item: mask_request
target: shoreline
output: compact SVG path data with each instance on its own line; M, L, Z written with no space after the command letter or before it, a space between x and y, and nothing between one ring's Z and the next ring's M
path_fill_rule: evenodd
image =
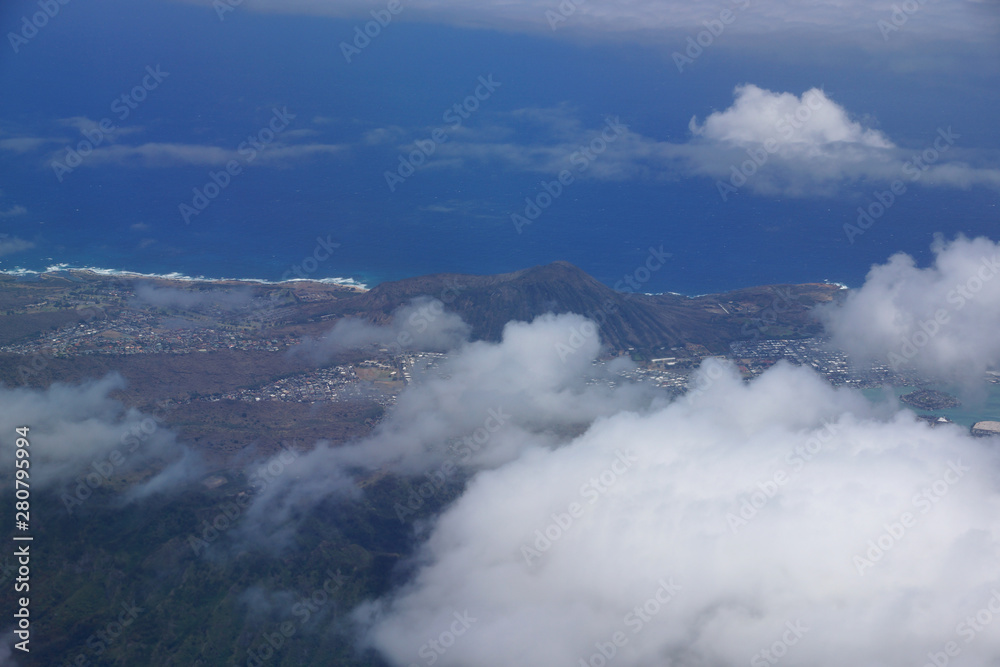
M107 269L95 267L76 267L60 264L51 266L43 271L24 269L10 269L0 270L0 275L10 276L16 279L30 276L34 276L40 279L45 276L54 277L65 277L65 274L105 278L116 277L195 283L217 283L221 284L248 283L263 285L318 284L328 286L332 285L366 293L370 289L366 284L351 278L336 277L332 278L296 278L280 281L273 281L256 278L241 278L190 276L177 272L162 274L115 269Z
M361 293L371 291L369 285L353 278L345 277L317 278L293 278L286 280L269 280L258 278L243 278L191 276L177 272L163 274L85 266L81 267L64 264L54 264L41 271L21 268L9 269L0 269L0 276L10 276L14 278L36 277L40 279L44 276L58 277L62 274L80 274L104 278L115 277L195 283L241 284L247 283L274 286L301 284L312 285L336 286L350 289ZM646 296L661 296L668 295L691 299L715 296L729 292L714 292L694 294L690 295L672 291L661 292L640 292ZM843 290L851 290L849 286L843 283L825 279L821 281L800 283L806 285L831 285ZM761 285L748 288L737 288L731 291L767 286Z

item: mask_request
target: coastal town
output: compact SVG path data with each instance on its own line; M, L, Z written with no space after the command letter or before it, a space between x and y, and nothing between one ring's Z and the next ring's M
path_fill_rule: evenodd
M203 299L199 290L141 286L133 281L118 280L109 285L81 281L57 298L18 305L20 312L37 314L69 309L78 316L60 326L54 323L42 333L0 346L0 354L67 359L84 356L193 355L238 351L293 355L315 340L287 323L297 304L322 302L330 293L285 287L256 292L244 286L228 286ZM676 397L690 388L694 371L709 357L732 361L746 381L758 376L780 361L812 368L834 385L863 389L928 385L915 371L892 369L887 362L858 366L822 337L782 339L761 338L731 342L727 355L714 354L702 346L692 344L675 346L654 357L633 349L622 352L634 363L616 366L615 373L599 372L591 382L648 384ZM448 355L392 345L371 344L359 348L351 361L326 361L248 386L178 398L179 402L217 401L306 403L369 400L388 408L407 385L439 367ZM615 357L607 355L593 363L602 367ZM985 380L1000 385L1000 374L992 373ZM912 403L915 409L936 407L932 404Z

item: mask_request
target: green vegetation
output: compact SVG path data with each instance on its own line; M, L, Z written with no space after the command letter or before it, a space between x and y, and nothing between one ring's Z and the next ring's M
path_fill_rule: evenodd
M36 496L31 587L33 621L32 664L81 665L246 665L249 649L266 649L268 635L291 631L265 665L382 665L375 655L358 655L348 613L360 602L386 593L398 574L398 565L413 551L412 520L438 512L459 493L457 484L444 487L401 522L395 508L406 503L413 489L407 480L386 476L367 486L360 501L327 503L302 519L292 544L276 554L268 551L270 540L257 540L257 548L249 548L240 529L243 515L197 554L190 543L244 487L232 482L213 492L198 484L173 495L121 506L121 495L99 490L70 516L56 495ZM14 608L13 586L3 586L0 598L5 609ZM120 631L118 618L130 607L142 610Z

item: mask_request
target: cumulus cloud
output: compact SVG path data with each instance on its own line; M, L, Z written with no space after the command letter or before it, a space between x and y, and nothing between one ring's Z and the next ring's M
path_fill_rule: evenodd
M877 148L892 148L892 142L881 133L851 120L845 110L831 101L822 90L814 88L798 97L790 93L777 93L749 84L735 88L733 105L724 111L711 113L700 126L695 118L691 118L690 127L693 134L710 140L745 145L763 143L769 139L781 139L784 144L813 146L838 142L854 143Z
M926 375L945 380L981 380L984 371L1000 364L1000 251L1000 245L984 237L970 239L960 236L951 242L938 237L932 246L934 260L930 266L918 267L914 259L903 253L894 255L884 264L873 266L861 288L851 291L843 304L825 306L818 311L834 343L860 360L876 360L900 368L915 368Z
M519 109L475 128L468 128L437 148L427 167L458 168L482 164L501 165L509 169L555 175L566 169L574 178L606 180L712 178L724 200L741 190L763 195L800 196L831 196L859 182L918 184L935 187L967 188L979 185L1000 189L1000 157L989 152L961 148L961 134L946 126L928 137L926 146L903 147L895 144L886 133L862 123L820 89L814 88L799 95L767 90L749 83L735 87L733 104L729 108L709 114L703 121L691 117L689 141L678 143L663 141L634 131L624 119L608 118L603 126L585 128L574 115L574 110L565 106L548 109ZM548 142L524 142L514 127L531 127L535 134L552 138Z
M394 311L388 326L379 326L357 318L346 318L339 320L323 338L306 341L292 352L320 360L329 359L334 354L348 350L373 346L386 347L397 353L403 350L426 351L445 351L456 347L468 338L470 329L457 314L445 311L443 302L423 295Z
M45 390L0 387L0 430L13 435L17 427L30 426L29 433L32 489L73 493L79 478L97 474L98 486L117 474L159 462L167 462L165 468L131 492L130 497L142 497L155 490L166 490L162 483L165 478L180 479L179 469L188 474L194 474L197 465L168 429L162 428L158 418L124 406L121 402L111 397L111 393L124 388L125 382L119 374L109 374L103 378L74 385L55 383ZM5 437L0 442L0 452L6 461L14 461L16 445L13 437Z
M491 467L515 458L527 449L555 447L563 433L580 432L595 418L650 404L654 399L647 389L629 386L613 390L606 384L592 381L612 371L592 364L601 347L597 336L587 327L592 326L579 315L548 315L529 323L508 322L501 343L478 341L453 350L437 367L416 373L411 384L399 395L395 405L369 438L336 448L322 444L292 461L281 459L283 474L261 494L250 512L253 535L282 529L294 510L314 504L326 497L357 494L355 473L365 474L375 470L413 476L444 467L458 478L468 471ZM386 333L397 331L392 325Z
M688 141L670 142L630 129L627 120L609 116L603 125L586 127L567 104L546 108L524 108L481 115L475 124L448 128L448 141L437 145L432 155L420 158L425 169L457 169L486 166L555 176L566 169L575 179L622 180L674 180L693 177L712 178L724 199L738 191L785 196L832 196L845 187L862 182L888 184L897 181L935 187L967 188L978 186L1000 188L1000 158L995 151L962 147L962 134L949 127L935 128L923 146L899 146L884 132L864 123L816 87L803 93L773 92L749 83L735 87L733 104L727 109L711 113L702 120L692 116ZM118 143L99 146L84 159L83 166L117 165L138 168L160 168L190 165L221 167L232 161L244 162L246 157L238 148L178 142ZM389 126L370 129L343 143L294 143L290 134L269 144L254 157L254 164L281 167L312 158L380 150L393 145L404 155L414 153L434 128L408 128ZM75 117L73 125L83 128L93 121Z
M375 471L415 476L422 482L452 475L465 489L435 520L420 526L421 543L407 583L353 611L365 645L376 648L390 664L497 665L606 664L639 666L769 664L763 650L792 666L919 665L954 641L973 665L1000 660L1000 638L965 621L1000 600L1000 458L993 441L974 438L957 426L930 427L894 402L872 403L855 389L833 387L811 369L781 363L748 384L728 363L709 360L699 370L687 395L672 401L656 390L609 379L616 366L594 364L602 351L591 324L578 315L546 315L530 323L509 322L499 343L466 343L413 382L369 438L335 448L322 444L283 463L283 472L253 503L246 523L247 539L286 537L296 529L288 521L325 498L362 495L359 481ZM996 248L983 240L942 246L937 263L949 278L937 281L903 266L914 293L961 276L972 256ZM849 307L828 317L851 317Z
M955 427L933 429L886 405L874 406L853 390L835 389L810 370L781 364L746 386L732 368L703 367L705 389L695 397L652 410L620 413L594 422L587 432L555 448L536 448L474 477L463 496L441 515L416 559L417 571L408 584L386 598L357 609L354 616L368 627L367 640L393 664L422 664L433 655L438 665L579 665L612 663L632 666L768 664L762 649L789 665L838 666L847 664L912 665L957 639L956 625L986 606L1000 585L1000 490L996 447ZM1000 656L1000 638L985 631L961 649L966 660L985 665Z
M164 308L175 308L188 310L209 307L218 307L229 310L243 307L250 303L252 296L252 290L248 288L200 290L196 289L191 290L172 287L163 287L148 283L140 283L135 286L135 302L141 304Z
M962 150L955 144L962 136L949 128L939 128L926 149L931 157L915 163L912 151L898 147L882 132L851 119L849 113L819 89L811 89L800 96L766 90L748 83L735 88L733 105L724 111L711 114L701 124L693 117L689 126L696 140L687 145L686 158L692 171L716 178L722 195L745 186L758 193L793 195L834 194L842 185L862 180L920 182L926 185L967 188L977 184L1000 188L1000 169L995 164L985 167L974 166L961 159Z

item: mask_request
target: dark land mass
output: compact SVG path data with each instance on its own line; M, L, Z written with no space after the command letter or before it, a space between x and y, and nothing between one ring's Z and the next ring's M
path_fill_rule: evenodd
M940 391L928 389L920 389L901 396L900 400L909 405L925 410L937 410L960 407L960 402L955 397Z
M10 314L0 315L0 345L11 343L47 330L57 329L62 326L80 320L74 310L30 313L21 313L15 314L11 309Z
M383 413L383 405L364 397L320 403L308 409L298 402L259 400L253 403L221 399L341 363L356 363L379 352L373 349L344 352L319 362L295 351L298 343L324 335L340 317L355 317L386 325L396 309L423 295L442 300L445 310L459 314L470 326L473 339L498 341L508 320L529 321L545 313L579 313L601 324L599 331L610 355L629 354L638 361L664 354L725 354L732 341L754 338L801 338L815 335L820 328L810 315L811 307L837 298L840 289L828 284L766 286L692 298L671 294L649 295L614 291L569 263L559 262L499 275L436 274L382 284L370 290L316 282L269 284L228 281L193 281L101 276L85 271L57 272L29 282L0 276L0 346L0 382L8 386L46 387L55 382L73 383L118 372L127 383L115 396L128 406L148 411L165 401L177 406L166 415L166 426L181 430L185 439L216 455L236 453L245 448L269 453L295 432L303 443L323 439L336 443L365 434ZM156 304L136 298L137 283L163 290ZM401 385L367 377L381 387Z
M402 363L373 348L342 354L318 363L292 351L302 340L323 335L340 318L349 316L387 324L396 308L423 294L440 299L469 324L475 339L499 340L507 320L529 320L547 312L575 312L597 320L609 355L628 353L639 360L673 348L672 356L724 353L729 342L742 339L807 337L819 331L808 309L838 297L837 287L823 284L762 287L694 298L615 292L571 265L561 262L496 276L432 275L384 284L367 291L316 282L269 284L141 280L163 290L153 303L136 300L134 280L67 271L29 282L0 276L0 382L9 387L45 388L55 382L77 382L115 372L127 381L114 397L158 418L210 465L204 478L137 502L122 502L128 491L153 470L120 470L91 490L81 480L94 471L88 467L64 487L32 493L32 664L61 665L384 665L378 657L359 649L347 614L360 603L387 593L403 578L416 545L415 525L441 511L460 493L464 481L458 473L426 496L425 479L376 474L363 481L363 497L333 501L293 518L296 537L282 550L244 542L245 499L260 490L249 478L250 467L283 447L304 453L323 440L336 444L363 437L374 428L389 402L379 400L379 390L399 391ZM14 609L16 564L10 556L0 559L0 606ZM334 399L292 400L293 392L321 392L362 385L371 393L343 391ZM116 625L123 609L139 610L127 627ZM13 498L12 473L0 481L7 497Z
M442 300L447 310L457 313L471 326L473 339L499 341L505 324L512 320L529 321L547 312L581 314L601 323L602 341L615 353L633 350L648 354L688 344L700 345L714 353L725 353L730 342L752 337L791 338L813 336L821 330L809 313L811 307L832 300L840 289L830 284L783 285L752 288L692 298L671 294L623 293L610 289L570 263L556 262L511 273L487 276L438 274L380 284L370 291L338 300L334 307L338 314L362 317L376 323L386 323L395 309L422 295ZM304 306L303 311L318 315L324 312L323 306Z
M216 401L196 401L179 405L170 409L165 418L169 425L177 431L180 439L202 449L220 464L249 446L255 456L271 456L284 444L296 447L311 447L314 442L325 440L338 444L362 437L369 432L372 424L383 416L383 407L370 401L299 403L267 401L252 404L229 400Z

